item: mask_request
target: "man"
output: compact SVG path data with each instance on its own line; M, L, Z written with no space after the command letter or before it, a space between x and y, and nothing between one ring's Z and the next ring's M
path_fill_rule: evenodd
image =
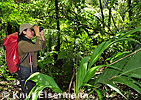
M24 60L20 65L19 69L18 74L19 77L22 90L22 91L28 95L30 91L35 85L35 83L31 81L28 81L25 87L24 85L26 80L32 73L36 72L37 68L37 52L44 48L45 48L46 44L43 32L43 29L40 33L39 30L39 26L38 28L35 24L34 26L27 23L25 23L20 26L20 33L18 35L18 53L19 59L21 59L27 55L27 56ZM36 38L36 42L34 44L31 39L33 38L34 34L35 31ZM33 30L34 28L34 32Z

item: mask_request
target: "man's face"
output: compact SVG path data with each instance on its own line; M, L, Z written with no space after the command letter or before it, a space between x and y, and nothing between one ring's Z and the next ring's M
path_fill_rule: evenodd
M29 28L28 27L27 31L23 31L25 35L25 37L29 38L29 39L33 38L34 32Z

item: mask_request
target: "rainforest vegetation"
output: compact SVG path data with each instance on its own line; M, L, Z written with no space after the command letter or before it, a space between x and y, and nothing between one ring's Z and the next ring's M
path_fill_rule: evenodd
M32 95L32 100L36 100L39 96L39 92L43 91L47 91L49 93L66 93L75 94L74 98L70 97L64 97L62 96L58 99L74 99L78 100L81 99L77 94L87 94L89 95L82 99L104 100L141 100L141 42L141 0L0 0L0 96L1 100L14 100L12 92L20 92L21 90L17 78L17 74L10 74L7 68L5 57L5 52L2 45L3 41L6 36L15 32L19 32L19 26L24 23L35 24L44 28L44 33L46 40L46 48L39 52L38 53L38 72L31 75L28 80L36 81L36 85L30 93L34 92L37 95Z

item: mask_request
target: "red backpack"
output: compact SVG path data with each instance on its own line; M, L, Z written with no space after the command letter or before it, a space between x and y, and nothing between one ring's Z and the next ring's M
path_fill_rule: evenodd
M17 42L18 36L18 32L16 32L14 33L9 35L4 38L3 46L5 47L6 51L6 60L8 69L10 73L13 73L17 71L17 65L19 62L18 51L17 47L18 43Z

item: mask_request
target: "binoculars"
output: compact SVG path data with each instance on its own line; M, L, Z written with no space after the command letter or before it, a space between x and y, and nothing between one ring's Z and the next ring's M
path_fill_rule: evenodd
M39 31L40 33L43 29L43 27L39 27ZM33 28L33 27L37 25L35 24L33 25L31 30L35 32Z
M39 31L40 33L43 29L43 27L39 27Z

